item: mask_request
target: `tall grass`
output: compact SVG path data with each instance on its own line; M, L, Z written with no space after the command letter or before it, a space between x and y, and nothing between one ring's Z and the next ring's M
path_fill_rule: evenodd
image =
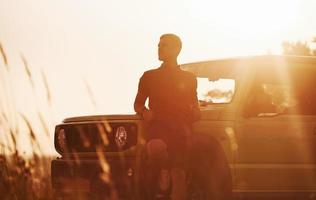
M23 199L53 199L50 178L50 163L52 158L44 153L43 141L39 138L46 138L46 141L53 141L51 130L49 124L52 124L45 116L50 113L43 112L37 105L32 106L34 113L37 113L35 119L19 110L15 104L14 93L18 93L15 89L14 80L11 80L11 70L20 66L10 66L9 57L0 41L0 131L0 200ZM21 52L19 58L20 58L26 79L29 83L24 85L32 90L30 97L36 97L36 87L32 70L25 56ZM43 103L48 107L52 105L52 96L46 74L41 69L41 85L43 83L47 101ZM25 144L29 143L31 148L31 154L21 151L20 144ZM36 129L33 121L38 121L42 129ZM21 136L27 139L21 142ZM53 148L51 145L49 148Z
M12 80L10 80L12 67L9 63L9 58L4 47L0 42L0 70L1 74L0 81L0 95L1 101L0 114L0 133L3 137L0 137L0 199L52 199L52 193L50 183L50 162L51 158L46 156L42 151L41 142L37 136L43 133L37 133L33 127L32 120L26 113L21 113L15 105L14 92L14 85ZM26 58L20 53L20 57L30 86L33 88L35 87L32 73ZM21 135L25 135L31 146L32 155L30 156L20 150L19 146L20 144L27 141L20 141ZM37 108L38 118L44 130L44 134L51 141L47 120L43 117L43 113ZM47 95L48 104L50 104L50 92L44 71L42 75ZM26 127L26 129L19 128L23 122ZM35 94L30 94L30 96L34 96ZM35 89L31 91L35 93Z
M52 113L43 112L38 105L31 105L32 112L36 114L32 117L27 113L20 110L15 104L15 99L14 94L18 93L15 88L14 81L10 79L14 69L22 66L10 66L9 57L0 41L0 135L0 200L23 199L29 200L44 199L53 199L53 193L50 181L50 165L52 157L45 155L45 148L54 148L51 146L42 146L47 141L53 141L53 133L49 130L53 130L54 123L45 117ZM20 52L19 57L22 63L23 75L27 81L24 87L31 90L30 97L36 97L38 84L42 84L44 89L44 93L46 97L43 103L48 108L53 105L52 92L45 72L42 68L40 71L40 82L34 80L36 75L32 70L28 61L24 55ZM97 153L103 171L102 178L104 182L111 184L109 178L109 167L103 154L100 149ZM85 80L83 80L87 95L94 110L97 110L97 103L89 83ZM110 130L109 124L105 123L105 130L100 128L100 132L104 143L108 143L105 132ZM29 143L30 145L31 154L21 151L21 145ZM20 138L26 138L22 142ZM42 142L43 138L47 140ZM116 199L115 194L113 199ZM34 121L38 122L36 125Z

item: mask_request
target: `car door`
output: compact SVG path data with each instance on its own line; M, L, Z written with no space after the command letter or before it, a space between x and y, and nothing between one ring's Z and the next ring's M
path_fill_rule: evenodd
M242 191L274 191L278 192L303 191L312 191L316 190L316 120L315 103L307 103L315 101L316 94L313 90L313 85L306 81L302 84L293 84L300 79L294 79L290 81L269 81L269 77L262 79L254 79L256 83L250 88L245 104L245 108L236 123L236 140L237 144L236 169L236 188Z
M236 161L237 189L266 190L297 190L316 189L316 171L315 158L316 154L315 141L315 117L306 117L283 115L272 117L250 117L239 121L236 126L237 133L236 137L238 148Z

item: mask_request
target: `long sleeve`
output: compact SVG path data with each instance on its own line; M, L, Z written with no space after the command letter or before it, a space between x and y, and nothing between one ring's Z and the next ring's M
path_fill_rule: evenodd
M140 114L142 113L145 108L146 110L145 104L147 97L148 99L149 94L148 87L146 79L146 71L142 76L139 81L138 90L134 103L134 109L136 113Z
M189 117L189 121L193 122L199 120L201 116L201 111L200 111L198 99L197 94L197 80L195 76L194 76L192 80L192 88L190 94L189 100L190 106L191 107Z

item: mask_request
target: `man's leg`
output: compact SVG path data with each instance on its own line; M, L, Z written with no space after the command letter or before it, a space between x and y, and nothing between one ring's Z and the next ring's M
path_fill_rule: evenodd
M151 139L151 140L147 142L147 150L149 166L150 174L149 172L150 177L147 177L151 180L148 180L152 191L150 196L158 194L162 195L160 192L164 193L165 192L169 189L170 185L170 177L168 167L167 168L168 162L168 157L167 146L165 142L161 139ZM156 193L159 185L160 193Z
M188 150L187 143L187 138L185 132L181 127L180 129L175 131L177 133L173 135L172 136L170 142L168 151L170 156L169 155L171 162L171 171L172 185L171 200L186 200L187 196L186 170L187 166L187 154Z
M172 187L171 199L174 200L185 200L187 195L186 192L187 192L186 181L186 175L185 170L177 167L171 169Z
M151 161L155 162L159 162L161 163L166 161L168 157L167 146L165 142L161 139L152 139L147 142L147 153L150 160Z

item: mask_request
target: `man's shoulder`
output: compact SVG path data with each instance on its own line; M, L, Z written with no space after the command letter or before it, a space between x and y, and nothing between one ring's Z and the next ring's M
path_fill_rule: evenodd
M196 76L191 72L180 69L182 70L180 70L181 72L186 78L191 79L196 79Z
M143 73L143 76L150 76L157 73L159 70L158 69L160 68L155 68L157 69L152 69L148 70Z

